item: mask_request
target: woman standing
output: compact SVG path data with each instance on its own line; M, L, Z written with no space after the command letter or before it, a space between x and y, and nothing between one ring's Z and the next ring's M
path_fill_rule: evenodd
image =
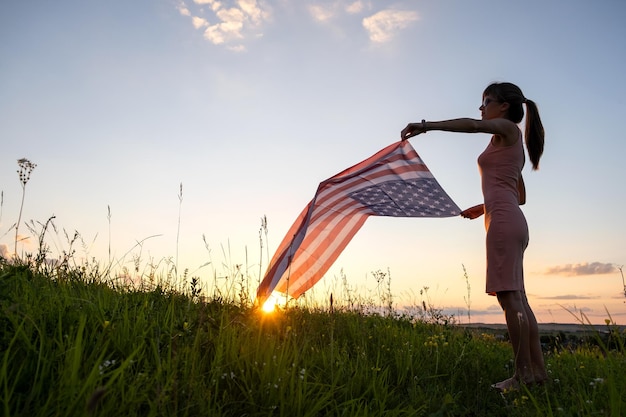
M532 167L537 170L544 146L544 132L536 104L525 98L520 88L511 83L493 83L485 89L480 109L482 120L465 118L433 122L423 120L419 123L409 123L401 132L402 140L433 130L469 133L488 133L492 135L488 146L478 159L484 199L484 203L463 211L461 215L472 220L485 214L487 267L486 278L486 292L495 295L504 312L515 359L515 374L511 377L492 386L501 391L518 388L520 384L543 383L547 378L539 337L537 321L529 305L524 287L523 270L523 255L528 243L528 228L524 215L519 206L526 202L525 188L521 172L525 162L522 135L518 127L524 116L523 104L527 110L525 132L525 141Z

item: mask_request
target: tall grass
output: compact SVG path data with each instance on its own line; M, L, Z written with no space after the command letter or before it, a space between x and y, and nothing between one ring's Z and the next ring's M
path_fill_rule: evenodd
M296 306L266 314L236 299L226 299L218 292L204 297L192 286L182 292L162 282L139 289L111 284L96 268L49 267L32 261L0 262L0 397L3 416L200 416L430 416L623 415L626 411L626 363L623 333L613 333L610 343L603 335L575 347L552 344L545 357L553 383L502 395L488 388L493 382L510 376L511 356L509 344L492 334L469 331L451 324L429 323L409 315L366 314L361 310L335 305L332 312L321 308Z
M390 272L372 271L377 284L374 298L357 296L342 271L339 296L329 294L330 306L309 303L307 296L268 315L253 306L248 265L232 263L229 248L222 248L226 261L219 275L214 268L212 289L202 288L200 278L184 272L180 281L178 259L182 197L181 182L175 259L143 259L143 243L152 236L139 241L119 260L111 259L111 210L108 206L109 240L108 263L103 267L95 260L76 262L74 245L83 243L80 234L64 232L67 247L52 261L45 234L57 231L53 216L44 222L24 223L40 243L36 254L16 255L26 184L35 165L24 159L19 161L22 198L16 232L14 257L0 260L0 409L4 416L434 416L626 415L626 380L625 335L608 317L607 331L573 343L564 337L547 338L545 354L552 383L503 394L490 390L490 385L511 375L513 366L509 344L497 333L464 329L430 302L427 286L420 290L420 303L400 314L394 309ZM267 219L263 217L259 232L260 250L267 241ZM468 293L466 301L470 319L470 280L464 269ZM209 258L205 265L212 265L211 252L203 235ZM126 256L132 257L132 269L127 268ZM0 193L0 215L4 200Z

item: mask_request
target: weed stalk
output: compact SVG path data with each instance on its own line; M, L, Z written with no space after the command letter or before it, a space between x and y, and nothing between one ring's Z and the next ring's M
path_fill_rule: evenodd
M22 188L22 194L20 208L18 218L15 229L15 235L14 256L18 257L17 256L17 246L19 234L19 226L21 222L25 197L25 191L26 185L30 178L31 173L35 169L36 165L24 157L18 160L19 171L18 169L17 173L18 173Z

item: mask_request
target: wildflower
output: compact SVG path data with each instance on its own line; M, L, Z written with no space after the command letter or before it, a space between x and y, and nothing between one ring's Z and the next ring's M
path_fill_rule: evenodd
M116 360L114 359L112 360L106 360L101 364L99 366L99 373L102 375L107 369L108 368L113 366L116 364Z
M183 325L183 330L187 331L189 328L189 324L188 322L184 322Z
M17 161L20 168L17 172L19 176L20 181L24 187L30 178L30 175L37 165L25 158L22 158Z
M106 320L103 323L103 328L105 329L109 327L110 325L110 321Z
M30 178L30 175L36 166L37 165L24 158L18 160L18 165L20 168L17 172L19 176L20 181L22 185L22 201L20 207L18 218L15 228L15 241L14 252L17 256L17 247L19 232L19 226L21 222L22 213L24 202L26 184Z
M590 383L589 385L592 386L594 386L598 384L602 384L604 381L604 379L602 378L594 378Z

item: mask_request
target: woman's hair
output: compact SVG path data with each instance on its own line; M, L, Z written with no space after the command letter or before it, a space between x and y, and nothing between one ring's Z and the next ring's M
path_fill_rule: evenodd
M524 110L522 104L526 104L527 111L525 127L525 141L529 157L534 170L538 169L540 159L544 149L544 140L545 132L539 114L537 106L533 101L525 98L520 88L514 84L506 82L490 84L484 91L484 95L489 95L498 99L498 101L509 103L509 107L507 115L509 120L517 124L521 122L524 117Z

